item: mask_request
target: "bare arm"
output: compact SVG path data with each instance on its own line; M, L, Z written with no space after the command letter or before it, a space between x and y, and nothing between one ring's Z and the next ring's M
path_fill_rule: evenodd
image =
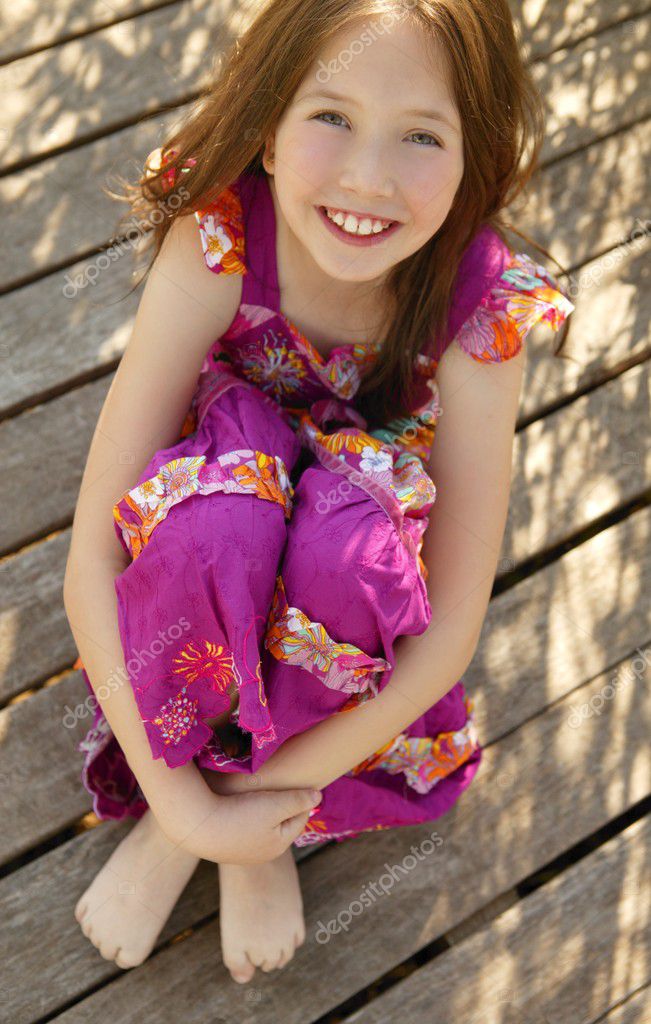
M514 439L525 355L524 351L501 364L478 364L452 344L441 361L437 379L443 409L428 469L438 489L421 553L428 570L428 594L432 610L432 623L421 636L402 636L396 643L396 665L389 682L376 698L346 712L332 716L286 741L260 769L259 774L264 789L308 784L322 788L357 765L395 737L448 692L464 672L474 655L490 598L508 512ZM219 793L239 792L243 785L235 774L215 781Z
M193 762L171 770L162 759L154 760L130 685L100 686L116 676L127 679L117 622L117 604L113 580L131 561L119 544L113 525L112 506L133 485L155 451L176 443L194 392L205 353L230 324L239 304L242 279L234 275L213 275L205 268L196 221L190 217L175 221L148 277L135 321L133 333L110 388L92 439L75 511L64 583L64 604L76 645L94 690L105 715L149 803L161 822L191 805L214 807L214 799Z

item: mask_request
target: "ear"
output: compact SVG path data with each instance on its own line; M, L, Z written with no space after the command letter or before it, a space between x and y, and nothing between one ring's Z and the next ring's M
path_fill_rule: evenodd
M274 174L275 131L266 140L263 152L262 161L264 169L270 174Z

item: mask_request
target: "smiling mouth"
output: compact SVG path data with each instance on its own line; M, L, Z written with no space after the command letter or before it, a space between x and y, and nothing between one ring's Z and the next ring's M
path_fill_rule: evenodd
M360 215L338 208L320 206L319 209L322 215L344 232L352 237L365 237L379 235L390 230L400 222L369 215Z

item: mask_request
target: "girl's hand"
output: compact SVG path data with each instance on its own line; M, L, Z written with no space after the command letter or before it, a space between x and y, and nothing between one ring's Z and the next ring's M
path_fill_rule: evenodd
M159 825L171 841L199 858L219 863L250 864L261 863L278 858L304 830L311 808L318 805L309 789L293 789L282 791L263 791L222 796L209 791L200 805L185 813L181 820L158 819Z

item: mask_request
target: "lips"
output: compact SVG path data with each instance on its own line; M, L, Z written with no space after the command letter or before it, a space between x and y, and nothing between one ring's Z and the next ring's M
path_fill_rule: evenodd
M390 226L379 231L366 234L347 232L328 216L325 207L315 206L315 210L330 234L348 245L355 246L378 246L402 227L400 222L391 222Z

